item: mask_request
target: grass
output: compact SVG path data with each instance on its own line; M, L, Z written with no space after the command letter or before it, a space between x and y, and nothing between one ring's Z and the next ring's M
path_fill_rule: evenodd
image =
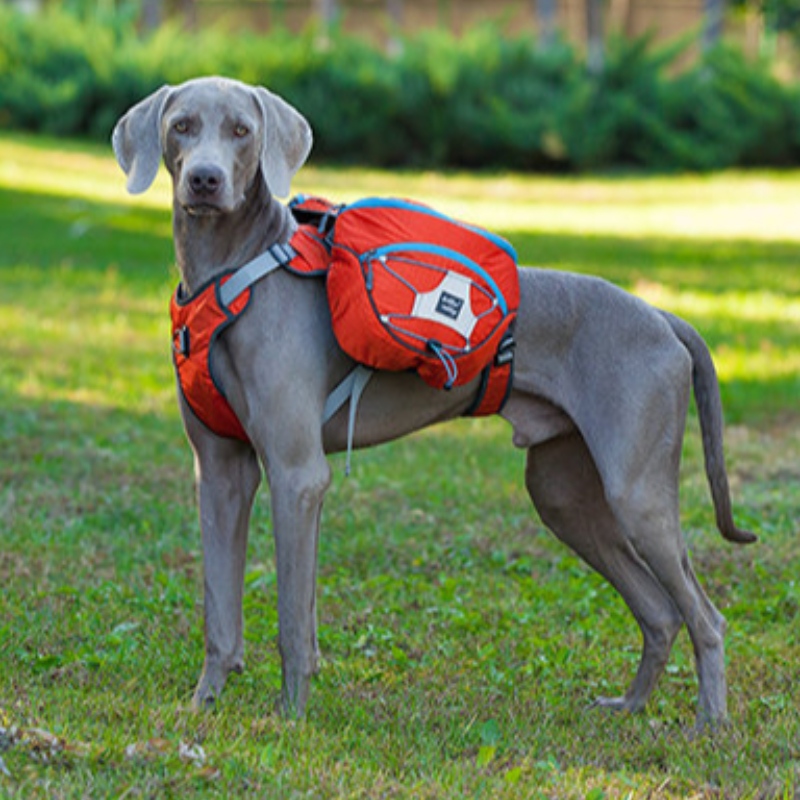
M705 177L552 179L512 176L406 175L308 168L295 188L345 200L372 193L413 196L502 232L512 240L524 262L601 274L690 319L710 341L718 363L729 424L728 452L738 518L761 533L761 543L744 550L723 543L713 528L694 421L687 441L682 486L685 530L700 577L727 618L731 724L715 738L690 738L696 692L690 644L683 633L646 714L631 718L586 710L595 695L621 692L636 667L639 643L635 625L611 589L541 528L521 487L522 456L509 446L509 432L501 420L463 421L356 455L353 476L344 480L339 457L325 512L319 586L323 664L306 722L287 723L273 713L279 685L274 573L267 493L259 497L252 529L245 595L247 671L231 680L218 713L196 716L187 707L202 659L200 557L189 453L177 414L168 348L167 302L174 285L166 180L134 202L107 149L3 135L0 144L0 797L556 798L794 798L800 790L800 726L795 689L799 666L800 377L800 174L737 173Z

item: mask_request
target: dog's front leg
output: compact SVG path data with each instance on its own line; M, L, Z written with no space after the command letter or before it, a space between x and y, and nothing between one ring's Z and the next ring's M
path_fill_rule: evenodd
M243 668L243 590L249 519L256 490L261 479L261 472L256 455L250 446L235 440L216 437L203 427L183 406L186 428L195 453L195 468L203 548L205 660L202 674L194 693L193 704L197 709L213 706L231 672L241 672Z
M282 662L283 676L281 698L281 711L290 718L304 715L312 677L318 667L318 648L316 626L316 581L319 526L323 499L330 482L330 469L320 446L317 454L289 467L276 468L271 463L269 472L277 566L279 630L279 646Z

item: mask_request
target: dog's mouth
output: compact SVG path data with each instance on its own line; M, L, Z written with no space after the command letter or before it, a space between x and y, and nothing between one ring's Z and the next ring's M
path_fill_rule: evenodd
M193 216L211 216L223 214L223 209L219 206L215 204L206 202L198 202L200 203L183 204L184 211Z
M221 196L214 199L189 195L177 198L183 211L187 214L194 217L208 217L221 216L236 212L244 202L245 197L231 199Z

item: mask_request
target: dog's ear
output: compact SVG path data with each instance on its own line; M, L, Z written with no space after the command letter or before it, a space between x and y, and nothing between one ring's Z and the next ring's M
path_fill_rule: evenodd
M271 192L279 197L286 197L290 194L292 178L308 158L313 142L313 137L310 125L298 111L278 96L261 87L255 87L254 90L262 110L264 121L264 130L261 155L261 164L264 177Z
M132 194L139 194L148 189L155 179L160 165L162 153L160 125L164 106L172 87L165 85L130 109L117 123L112 134L112 145L118 163L128 177L127 190Z

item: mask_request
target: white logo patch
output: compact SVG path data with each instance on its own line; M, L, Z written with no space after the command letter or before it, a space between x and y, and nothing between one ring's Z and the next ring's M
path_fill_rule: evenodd
M446 325L468 340L477 321L471 306L470 297L472 281L456 272L448 272L438 287L429 292L418 294L412 312L413 316Z

